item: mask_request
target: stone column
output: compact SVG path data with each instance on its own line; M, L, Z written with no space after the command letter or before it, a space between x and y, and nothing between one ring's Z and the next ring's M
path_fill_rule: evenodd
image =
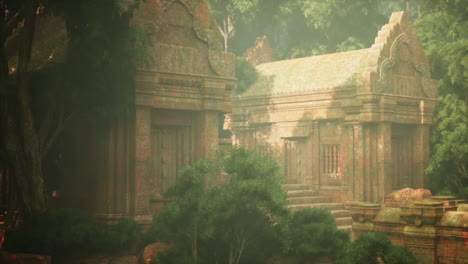
M353 174L353 182L354 190L353 201L364 201L364 189L363 191L364 184L363 179L364 159L364 155L363 150L364 152L363 139L363 126L361 123L353 124L353 167L354 165Z
M385 195L391 192L392 188L391 181L392 171L392 167L391 138L392 130L391 123L386 122L382 122L378 124L377 147L377 165L378 169L377 182L377 202L383 202Z
M422 124L417 126L414 130L413 141L413 150L414 148L413 157L413 178L412 180L413 184L413 188L429 188L429 179L425 174L425 170L428 164L429 160L429 125Z
M341 145L342 153L341 162L341 168L343 176L346 181L346 185L348 186L347 199L349 201L354 201L354 176L353 178L354 170L354 147L353 143L354 137L354 125L350 124L343 124L343 131Z
M150 140L151 132L151 127L150 123L151 117L151 108L141 106L137 106L136 111L136 141L135 145L136 149L135 174L135 202L134 209L135 219L142 224L151 224L150 201L148 191L148 179L150 176L151 138ZM149 223L145 222L150 221Z
M214 111L204 111L200 112L198 120L196 137L197 143L197 159L209 158L213 158L218 150L218 112Z
M319 189L320 185L320 149L319 128L319 122L314 120L313 125L312 134L311 138L312 154L312 169L313 167L312 176L313 188L315 189Z

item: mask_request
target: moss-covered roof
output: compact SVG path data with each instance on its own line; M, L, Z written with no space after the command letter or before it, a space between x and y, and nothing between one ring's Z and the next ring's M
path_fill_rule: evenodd
M329 54L288 60L278 61L261 64L256 67L260 76L257 82L252 85L242 96L268 95L320 91L345 87L350 87L355 86L359 75L364 70L369 49L362 49L353 51Z

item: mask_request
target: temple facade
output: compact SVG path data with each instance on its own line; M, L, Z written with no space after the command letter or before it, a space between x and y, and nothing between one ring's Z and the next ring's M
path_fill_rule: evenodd
M132 22L137 29L145 32L151 44L148 48L149 54L141 64L136 77L134 110L104 124L91 124L85 120L80 120L63 134L61 153L64 171L61 183L57 184L59 206L80 208L93 213L96 217L104 222L113 223L123 218L132 218L144 225L151 225L153 214L161 209L165 202L162 193L176 181L178 171L197 159L213 157L218 149L219 142L220 118L225 113L231 111L231 91L235 86L235 58L233 54L224 52L218 29L209 14L207 5L201 1L167 0L163 1L149 0L141 2ZM88 141L82 144L84 138Z
M429 64L414 30L410 26L404 13L393 13L388 24L382 27L370 48L346 52L264 63L257 66L260 78L243 94L234 96L232 118L233 144L244 146L261 154L270 155L284 168L288 183L306 185L337 202L352 201L382 202L386 193L405 187L420 188L427 187L428 180L424 173L429 157L429 130L437 100L437 82L431 79Z

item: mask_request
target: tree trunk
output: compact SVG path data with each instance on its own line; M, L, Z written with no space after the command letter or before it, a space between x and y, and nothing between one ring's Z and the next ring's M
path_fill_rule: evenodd
M32 44L34 33L35 21L38 4L37 0L30 0L24 3L25 16L24 21L24 25L20 32L21 42L18 51L18 62L17 81L14 85L9 83L8 76L8 72L5 73L5 69L8 70L8 63L5 56L4 43L6 36L2 36L0 50L1 63L2 61L1 86L0 91L2 96L1 117L1 129L4 131L2 139L6 150L7 156L13 168L13 173L18 191L20 201L26 215L30 215L42 212L46 209L46 204L43 179L42 174L42 156L40 152L38 137L31 108L29 85L29 72L28 68L30 60Z

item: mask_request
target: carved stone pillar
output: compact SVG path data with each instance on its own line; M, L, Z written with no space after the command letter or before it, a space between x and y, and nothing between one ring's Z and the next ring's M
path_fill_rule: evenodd
M414 147L413 162L414 162L413 166L414 170L413 183L413 188L429 188L429 180L425 173L425 168L427 167L429 160L429 125L417 125L414 131L413 141Z
M313 168L312 175L312 180L314 188L315 189L319 189L320 185L320 150L319 129L319 122L314 120L313 125L311 140L313 142L311 143L312 147L312 170Z
M346 185L348 186L347 199L348 201L352 201L355 199L354 194L354 146L353 142L354 142L354 124L345 124L341 127L343 127L342 141L341 145L342 151L341 163L342 163L341 167L343 175L345 175Z
M147 220L149 220L151 224L150 201L148 191L148 180L150 176L150 167L151 145L150 135L151 129L150 121L151 119L151 110L149 107L137 106L136 111L136 143L135 182L135 200L134 211L135 219L145 225Z
M386 122L378 123L377 148L377 165L378 169L377 182L376 181L377 187L377 202L383 202L385 195L391 192L392 188L391 182L392 164L391 141L392 129L391 124Z
M197 131L196 135L197 139L197 151L196 151L198 159L210 158L214 157L218 148L218 112L214 111L204 111L199 114L197 123Z
M363 125L359 123L355 123L357 124L353 124L353 158L354 162L353 163L354 167L353 172L353 178L354 194L353 201L364 201L364 189L363 191L364 184L363 180L364 158L363 134Z

